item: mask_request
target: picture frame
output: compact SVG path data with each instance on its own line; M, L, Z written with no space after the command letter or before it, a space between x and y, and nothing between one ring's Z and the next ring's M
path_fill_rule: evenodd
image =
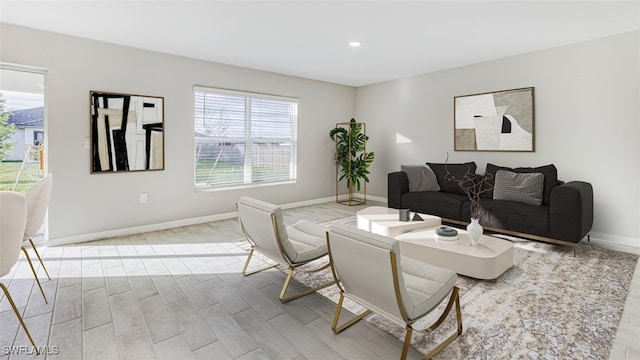
M95 91L90 91L91 153L91 173L106 173L140 171L164 170L164 97Z
M531 152L535 151L535 134L534 87L513 89L460 96L454 96L454 151L498 151Z

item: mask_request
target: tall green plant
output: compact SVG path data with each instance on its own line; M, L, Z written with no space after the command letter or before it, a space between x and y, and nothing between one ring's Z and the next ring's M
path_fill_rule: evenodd
M17 130L13 124L9 124L8 120L11 115L9 111L5 112L5 101L4 97L2 93L0 93L0 160L4 160L8 156L11 154L11 149L17 144L13 141L10 141L12 136Z
M362 181L369 183L368 173L370 174L368 169L374 159L374 152L365 152L365 145L369 138L363 132L363 125L355 122L352 118L348 128L338 126L331 130L329 134L330 138L336 142L336 152L333 158L340 168L340 174L339 181L347 179L349 188L354 187L360 192Z

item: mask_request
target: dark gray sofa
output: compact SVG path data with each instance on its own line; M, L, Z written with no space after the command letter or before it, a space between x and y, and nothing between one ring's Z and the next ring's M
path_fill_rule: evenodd
M520 202L493 198L493 191L486 190L480 196L480 203L483 209L479 222L487 231L507 234L530 239L575 247L590 232L593 221L593 190L591 184L583 181L562 182L557 179L557 171L554 165L532 168L510 168L488 164L484 175L477 175L475 162L461 164L440 164L426 163L436 176L440 191L410 191L409 176L403 171L388 173L388 204L389 208L406 209L442 217L445 223L463 225L469 223L471 202L468 197L457 184L448 179L446 171L460 179L469 169L477 181L490 174L486 181L492 186L497 170L506 170L516 173L543 173L544 177L543 199L541 205L533 205Z

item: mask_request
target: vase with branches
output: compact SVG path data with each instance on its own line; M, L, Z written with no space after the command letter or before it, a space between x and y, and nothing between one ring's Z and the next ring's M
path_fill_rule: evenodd
M483 209L480 202L480 194L493 190L493 186L489 181L494 177L491 173L481 177L472 172L470 165L467 165L467 170L462 178L457 178L449 172L447 165L448 163L448 152L445 164L445 179L452 182L456 183L459 187L467 196L471 202L470 207L471 223L466 227L471 240L471 245L477 245L479 239L482 235L483 230L479 222L480 216L482 215Z

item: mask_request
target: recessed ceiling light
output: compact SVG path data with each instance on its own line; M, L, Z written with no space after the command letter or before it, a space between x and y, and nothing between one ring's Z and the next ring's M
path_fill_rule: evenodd
M350 46L356 48L354 47L358 47L362 44L360 42L354 41L349 43Z

